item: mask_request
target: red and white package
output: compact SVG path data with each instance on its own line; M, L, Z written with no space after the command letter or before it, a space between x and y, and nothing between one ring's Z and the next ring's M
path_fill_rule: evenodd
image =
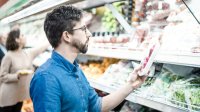
M160 43L159 42L155 42L157 43L150 45L148 49L145 51L143 52L145 52L145 56L144 57L141 61L140 65L142 65L142 68L140 72L139 71L139 76L147 75L151 67L158 52L160 47Z

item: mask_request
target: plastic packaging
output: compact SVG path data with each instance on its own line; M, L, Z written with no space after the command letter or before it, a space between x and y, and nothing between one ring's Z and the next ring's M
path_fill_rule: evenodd
M155 43L155 44L150 45L148 49L145 51L145 55L143 59L141 61L142 69L139 73L139 76L147 75L151 67L158 52L160 47L160 43L158 41L156 42Z

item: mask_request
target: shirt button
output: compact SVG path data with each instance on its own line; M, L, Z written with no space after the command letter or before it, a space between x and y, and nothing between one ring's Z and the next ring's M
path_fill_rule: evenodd
M76 76L76 80L79 80L79 76Z

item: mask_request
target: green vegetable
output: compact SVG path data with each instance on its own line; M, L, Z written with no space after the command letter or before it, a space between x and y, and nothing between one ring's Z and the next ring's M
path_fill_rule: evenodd
M179 89L175 91L174 92L172 95L172 100L176 100L171 102L174 103L180 106L184 107L187 105L182 104L182 103L186 103L185 99L185 95L183 90ZM181 103L179 103L180 101ZM177 101L179 102L176 102Z
M200 111L200 89L198 88L196 89L192 89L190 90L190 94L191 94L189 98L190 99L191 105L195 105L193 106L192 107L193 110Z

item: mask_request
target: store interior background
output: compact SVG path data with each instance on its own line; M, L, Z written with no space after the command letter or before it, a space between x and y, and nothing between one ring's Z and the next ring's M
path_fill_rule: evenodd
M87 54L79 54L78 59L79 63L90 83L92 87L94 87L100 96L104 96L114 91L122 85L126 83L128 76L144 57L146 49L158 39L161 43L161 47L150 70L150 75L142 86L131 93L126 99L126 100L113 110L118 112L153 112L157 111L172 112L180 112L185 111L200 112L200 25L197 21L200 21L200 0L184 0L194 14L197 20L194 17L182 2L182 0L0 0L0 33L7 33L16 25L20 27L20 29L27 40L25 48L30 48L41 44L47 39L43 29L44 16L55 7L60 5L71 4L84 10L84 18L88 28L92 34L91 40ZM39 67L42 64L50 57L53 49L50 47L45 52L40 55L34 60L33 64L35 68ZM33 106L31 100L25 100L23 107L22 112L33 112Z

